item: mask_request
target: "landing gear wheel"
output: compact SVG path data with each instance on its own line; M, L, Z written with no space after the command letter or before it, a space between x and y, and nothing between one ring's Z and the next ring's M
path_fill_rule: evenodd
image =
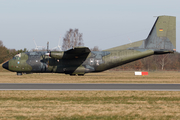
M22 73L18 72L17 71L17 75L20 76L22 75Z
M76 76L76 74L70 74L70 76Z
M78 76L84 76L84 74L78 74Z

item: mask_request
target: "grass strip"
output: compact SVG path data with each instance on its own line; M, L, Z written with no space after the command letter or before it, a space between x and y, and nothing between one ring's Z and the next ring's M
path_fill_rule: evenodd
M93 119L107 120L114 119L180 119L180 92L174 91L0 91L0 119L56 119L54 120L61 119L73 120L84 119L88 120Z

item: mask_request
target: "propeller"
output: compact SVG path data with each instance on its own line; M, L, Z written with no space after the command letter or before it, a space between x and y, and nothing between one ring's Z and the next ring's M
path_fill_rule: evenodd
M47 51L49 54L49 42L47 42Z
M49 68L49 54L50 56L49 49L49 42L47 42L47 51L48 59L47 64Z

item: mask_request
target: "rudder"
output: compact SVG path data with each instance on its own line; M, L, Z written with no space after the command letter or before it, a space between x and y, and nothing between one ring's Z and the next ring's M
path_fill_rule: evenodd
M175 50L176 48L176 17L170 16L159 16L156 21L152 29L147 38L144 42L144 48L149 49L160 49L171 50Z

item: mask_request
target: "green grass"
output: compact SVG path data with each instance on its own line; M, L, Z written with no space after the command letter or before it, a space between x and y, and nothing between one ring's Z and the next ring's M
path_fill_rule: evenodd
M111 116L105 116L107 115L101 116L85 116L85 117L77 115L70 117L57 117L53 119L56 120L168 120L173 119L171 120L175 119L179 119L179 117L174 117L173 115L165 116L157 117L153 117L153 116L149 118L147 117L143 117L138 114L132 115L133 114L129 114L127 115L123 115L117 116L119 115Z
M103 120L120 119L148 119L152 120L157 119L180 119L180 92L172 91L173 92L167 91L0 91L0 112L1 114L0 119L55 119L53 120L62 119L71 120L88 119L86 120L95 119Z

